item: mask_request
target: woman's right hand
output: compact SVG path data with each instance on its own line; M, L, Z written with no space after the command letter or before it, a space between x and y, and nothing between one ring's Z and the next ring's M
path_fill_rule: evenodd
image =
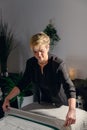
M9 110L10 104L9 98L8 100L6 97L2 106L4 112Z

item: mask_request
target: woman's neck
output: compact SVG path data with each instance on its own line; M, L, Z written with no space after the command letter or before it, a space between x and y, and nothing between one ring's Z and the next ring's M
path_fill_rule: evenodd
M44 67L48 62L48 60L40 63L39 61L38 64L42 67Z

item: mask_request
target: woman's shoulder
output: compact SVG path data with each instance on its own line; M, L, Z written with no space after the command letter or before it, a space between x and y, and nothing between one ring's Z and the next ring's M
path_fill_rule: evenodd
M62 59L57 56L53 54L49 54L49 59L56 63L60 64L64 62Z
M33 63L37 62L37 59L34 57L30 57L29 60L28 58L26 62L29 63Z

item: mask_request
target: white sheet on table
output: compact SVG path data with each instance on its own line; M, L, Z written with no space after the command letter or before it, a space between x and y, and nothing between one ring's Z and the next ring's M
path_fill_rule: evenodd
M52 130L54 129L43 125L41 125L36 123L26 120L12 116L8 116L4 118L0 121L0 130Z
M59 119L60 121L60 123L61 123L61 120L65 120L66 115L68 111L68 106L63 106L65 105L62 106L59 108L43 109L41 109L31 110L31 111L36 113L49 116L54 117L56 117L58 121ZM77 108L76 111L76 123L72 125L71 126L71 130L83 130L83 126L84 127L86 128L84 129L87 130L87 112L83 110ZM59 124L60 125L62 126L64 124ZM85 122L85 126L84 125L83 123Z

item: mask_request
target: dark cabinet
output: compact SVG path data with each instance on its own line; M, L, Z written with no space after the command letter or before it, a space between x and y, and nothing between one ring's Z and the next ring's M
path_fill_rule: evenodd
M0 102L0 117L1 119L4 115L4 113L2 107L3 102L1 100Z
M83 100L83 109L87 111L87 80L85 79L75 79L73 82L76 88L76 94L77 98L79 96L81 96Z

